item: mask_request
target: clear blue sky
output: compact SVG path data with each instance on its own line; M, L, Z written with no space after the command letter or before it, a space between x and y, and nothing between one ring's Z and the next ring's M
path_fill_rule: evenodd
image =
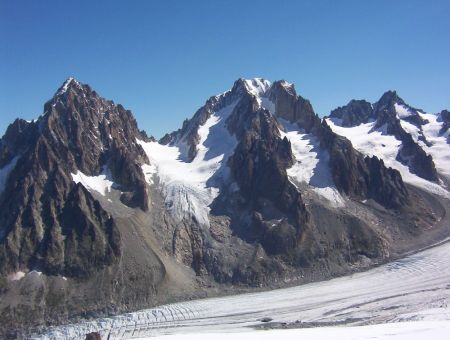
M375 102L387 89L396 89L409 104L434 112L450 107L450 0L355 1L264 1L181 1L44 1L0 0L0 135L15 117L31 119L42 113L44 103L69 75L89 84L103 96L125 106L133 111L141 128L158 137L179 127L183 119L192 115L210 96L227 90L237 78L263 77L270 80L285 79L296 84L297 91L311 101L316 111L322 115L354 98L364 98Z

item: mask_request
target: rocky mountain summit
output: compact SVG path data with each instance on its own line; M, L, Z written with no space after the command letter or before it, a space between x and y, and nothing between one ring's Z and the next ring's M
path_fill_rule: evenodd
M237 80L230 90L211 98L177 130L157 141L139 129L131 111L101 97L88 86L70 77L44 106L44 113L32 123L17 119L8 129L0 141L0 292L3 296L0 310L6 329L47 322L62 322L68 319L126 311L194 296L214 295L217 291L281 286L289 282L302 283L365 268L413 249L426 234L429 240L441 230L428 231L443 212L448 193L444 183L448 132L448 111L437 115L428 115L407 105L393 92L387 92L375 105L361 100L334 110L328 119L320 119L309 101L298 94L294 85L282 80L271 83L261 78ZM441 156L437 162L433 153L437 145Z
M373 131L380 131L384 134L394 136L401 144L396 156L397 161L408 167L410 172L426 180L438 183L439 179L438 173L432 156L427 153L426 147L430 147L431 143L427 139L423 131L423 126L427 125L429 121L421 115L421 111L406 104L398 95L395 91L388 91L373 105L364 100L351 100L347 105L338 108L332 111L329 117L338 125L342 127L354 127L363 124L374 122Z
M0 272L7 273L25 268L37 268L49 274L62 274L66 276L86 275L117 260L121 254L120 235L113 219L92 195L82 180L84 176L111 178L116 186L124 192L119 199L129 206L148 210L146 183L139 164L148 159L142 149L134 142L137 137L143 138L131 113L122 107L99 97L90 87L69 78L45 106L43 115L31 122L16 120L7 130L0 143L0 164L11 169L0 199L0 225L2 225L0 251Z

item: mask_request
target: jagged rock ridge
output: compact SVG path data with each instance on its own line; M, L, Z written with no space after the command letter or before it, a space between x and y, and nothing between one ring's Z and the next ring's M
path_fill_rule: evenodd
M44 272L42 280L49 282L56 277L67 276L71 285L66 297L72 311L98 310L112 303L125 310L166 302L175 296L173 291L191 290L204 293L205 287L219 283L250 286L274 285L293 280L301 282L328 277L383 261L397 251L397 243L415 238L434 221L436 215L423 197L405 184L399 172L385 165L388 160L359 152L348 139L336 133L330 121L320 119L308 100L298 95L294 86L285 81L270 82L262 79L237 80L229 91L211 98L178 130L165 136L158 142L139 130L131 112L102 98L88 86L70 78L44 106L44 114L35 122L14 121L0 142L1 195L0 202L0 273L17 277L34 269ZM348 126L373 119L372 105L360 102L345 114ZM100 295L85 294L98 284L102 287ZM382 100L379 106L381 111L388 112ZM356 115L361 108L365 110L362 118ZM28 273L18 286L27 282ZM4 315L18 315L10 311Z
M145 179L139 164L148 160L141 147L135 143L135 137L143 138L131 113L122 107L100 97L87 85L83 85L70 77L44 107L44 113L35 122L16 120L7 130L0 142L0 166L14 161L15 165L0 197L0 224L2 228L0 236L0 272L7 273L28 268L69 276L85 275L117 260L121 254L120 236L111 217L82 185L74 182L73 175L80 172L86 175L98 175L106 170L123 193L120 199L127 205L147 210L147 196Z
M409 168L410 172L420 177L433 182L439 182L438 174L432 157L422 148L422 143L430 147L430 145L423 133L422 127L429 122L421 116L420 111L406 104L398 95L395 91L388 91L373 105L363 100L352 100L347 105L338 108L332 111L329 117L338 125L344 127L353 127L375 121L373 129L383 131L383 133L391 135L401 142L400 147L397 152L396 159Z

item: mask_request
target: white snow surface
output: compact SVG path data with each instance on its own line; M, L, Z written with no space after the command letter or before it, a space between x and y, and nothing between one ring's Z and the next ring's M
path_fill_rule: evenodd
M325 119L334 132L347 138L351 141L353 146L359 151L366 155L375 156L382 159L387 167L391 167L399 171L404 181L435 194L445 197L450 197L449 192L439 185L435 183L426 180L410 172L408 167L395 159L402 143L393 136L386 134L384 126L378 129L374 130L375 122L371 122L353 127L342 127L336 124L333 119ZM443 164L450 164L444 157ZM442 143L441 138L438 142Z
M228 175L228 168L225 163L237 144L235 137L230 134L225 124L226 118L232 113L237 101L211 115L204 125L200 126L198 132L200 140L197 146L198 151L196 157L190 162L186 161L184 156L186 147L183 142L173 146L169 145L162 145L157 142L146 142L137 140L146 153L153 167L146 177L151 176L156 173L160 180L163 190L166 205L173 216L178 220L189 219L193 217L202 225L209 226L209 220L208 215L210 210L209 206L219 193L220 185L226 182Z
M21 271L17 271L19 272L12 273L8 275L8 279L11 281L18 281L20 280L26 275L25 272Z
M148 164L143 164L142 166L142 170L145 177L146 182L151 185L152 184L154 183L153 179L153 175L157 172L156 166Z
M329 155L327 151L320 148L319 142L313 135L300 131L297 125L290 123L284 119L278 118L278 120L283 126L285 130L280 132L282 138L287 137L291 144L292 151L295 159L295 163L291 168L287 169L288 176L298 182L303 182L310 185L315 192L326 199L335 206L344 206L344 200L336 188L332 178L329 163Z
M397 103L394 104L394 105L397 116L401 119L411 116L413 114L408 107L405 106Z
M447 176L450 176L450 146L448 142L450 135L450 130L441 135L439 133L444 123L438 121L438 116L434 114L428 114L419 112L419 115L424 119L428 120L430 122L422 126L422 131L424 136L428 142L432 144L431 146L427 146L424 142L420 141L418 142L426 152L431 155L438 171L439 172Z
M10 162L0 169L0 195L2 194L5 189L6 184L9 174L11 173L15 166L19 158L19 156L15 156Z
M275 339L292 340L298 340L302 339L313 340L322 340L326 339L339 340L401 340L446 339L450 333L450 322L435 321L433 322L425 322L407 322L383 324L352 327L326 327L308 328L256 331L248 331L224 333L204 333L182 334L169 335L143 338L137 338L140 340L177 340L181 339L186 340L234 340L238 339L255 340L271 340Z
M330 172L329 159L329 155L327 151L320 148L319 142L313 135L305 133L295 124L293 124L282 118L276 116L276 111L275 104L269 98L265 96L267 90L258 92L258 101L262 107L266 108L272 115L276 117L279 123L282 124L285 131L280 130L281 138L287 137L291 144L291 148L295 159L294 165L286 171L288 176L295 181L308 184L318 194L325 199L335 207L340 207L344 205L345 201L336 188ZM286 82L282 82L283 86L293 86Z
M244 82L247 89L250 93L257 97L262 97L269 89L271 85L271 82L267 80L260 78L256 78L252 79L245 79Z
M223 297L189 301L166 305L119 316L52 328L48 333L34 339L84 339L86 333L97 331L105 338L115 339L134 338L175 334L181 336L210 332L218 333L241 332L234 335L239 337L242 332L251 331L253 327L262 325L261 318L272 318L274 322L283 322L292 323L298 320L304 323L333 323L355 326L363 324L379 324L381 325L350 328L344 327L322 328L314 330L271 331L274 336L293 334L304 335L306 339L310 339L307 335L309 331L328 337L337 333L342 339L365 338L372 334L381 338L385 336L399 334L395 339L409 339L421 329L440 338L448 334L450 319L450 295L449 291L450 269L448 262L450 255L450 242L444 240L441 244L367 271L329 280L289 288ZM263 336L270 333L256 331L244 335L253 336Z
M105 194L110 192L112 187L114 183L112 180L111 175L108 169L104 168L101 174L97 176L89 176L78 170L77 173L71 175L75 183L81 183L84 187L90 191L94 191L98 193L103 196L105 196Z

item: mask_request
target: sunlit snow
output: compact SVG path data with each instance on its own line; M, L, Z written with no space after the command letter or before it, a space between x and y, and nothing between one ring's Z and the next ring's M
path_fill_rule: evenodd
M212 114L208 120L198 130L200 140L197 146L197 155L190 163L183 158L185 145L181 143L173 146L169 145L162 145L157 142L147 142L136 140L144 149L161 182L166 205L173 216L178 220L189 219L193 217L201 224L209 227L209 206L219 193L220 184L227 179L227 170L226 161L233 151L237 143L235 137L231 136L225 124L226 119L232 112L237 102L235 102ZM147 175L152 176L152 169Z
M119 339L123 338L157 336L168 334L186 335L211 332L220 333L253 331L251 327L262 326L262 318L270 318L275 322L295 323L297 320L306 325L341 323L353 325L372 323L382 323L374 328L346 328L340 333L343 340L361 330L360 336L376 335L381 336L386 330L390 334L396 334L395 326L388 323L403 323L399 328L406 332L436 328L446 333L450 326L450 297L448 291L450 276L450 267L447 262L450 255L450 242L443 242L442 244L366 271L324 281L288 288L230 296L189 301L171 304L109 318L103 318L71 325L55 327L41 339L84 339L85 334L98 330L104 338ZM317 328L317 334L329 335L334 328ZM273 336L289 335L273 331ZM255 330L253 336L266 334ZM405 334L404 339L411 339L412 334ZM441 329L439 322L444 322L445 331Z
M75 183L80 183L88 190L97 192L104 197L106 193L110 192L112 187L114 183L111 178L110 172L106 169L100 175L96 176L89 176L78 170L77 173L71 175Z
M427 114L419 112L419 115L424 119L428 120L429 123L422 126L423 133L428 142L431 143L431 146L426 145L423 141L419 142L419 143L426 152L431 155L438 171L445 175L450 176L450 146L449 142L450 134L450 129L441 135L440 131L444 123L438 121L438 116L434 114Z
M19 272L12 273L8 275L8 279L11 281L18 281L22 279L26 274L22 271L17 271Z
M397 116L401 119L411 116L413 114L406 106L396 103L394 105Z
M334 123L334 119L327 119L326 121L333 131L340 135L347 137L351 141L353 146L359 151L366 155L373 156L383 159L386 166L394 168L400 172L404 181L410 183L428 191L446 197L450 197L449 193L439 185L426 180L410 172L409 168L400 162L396 160L397 155L401 145L401 141L397 140L394 136L386 134L384 126L378 129L374 130L375 122L371 122L353 127L342 127Z
M236 340L240 339L251 340L271 340L275 339L292 340L298 340L302 339L311 340L323 340L327 339L338 340L403 340L446 339L450 333L450 322L436 321L420 322L401 322L384 324L347 327L322 327L290 329L262 330L255 331L251 330L237 332L223 333L214 332L168 335L144 338L137 338L137 340L224 340Z
M255 79L244 80L244 82L249 92L258 98L264 95L270 87L271 85L270 81L260 78L253 78Z
M327 151L320 148L319 142L313 135L301 132L296 124L292 124L283 119L278 118L279 122L284 126L285 132L281 131L280 132L282 138L287 137L291 144L292 151L295 159L295 163L291 168L287 169L288 176L294 179L298 182L303 182L310 185L316 193L325 198L336 206L343 206L344 200L336 188L330 172L329 159L329 155Z

